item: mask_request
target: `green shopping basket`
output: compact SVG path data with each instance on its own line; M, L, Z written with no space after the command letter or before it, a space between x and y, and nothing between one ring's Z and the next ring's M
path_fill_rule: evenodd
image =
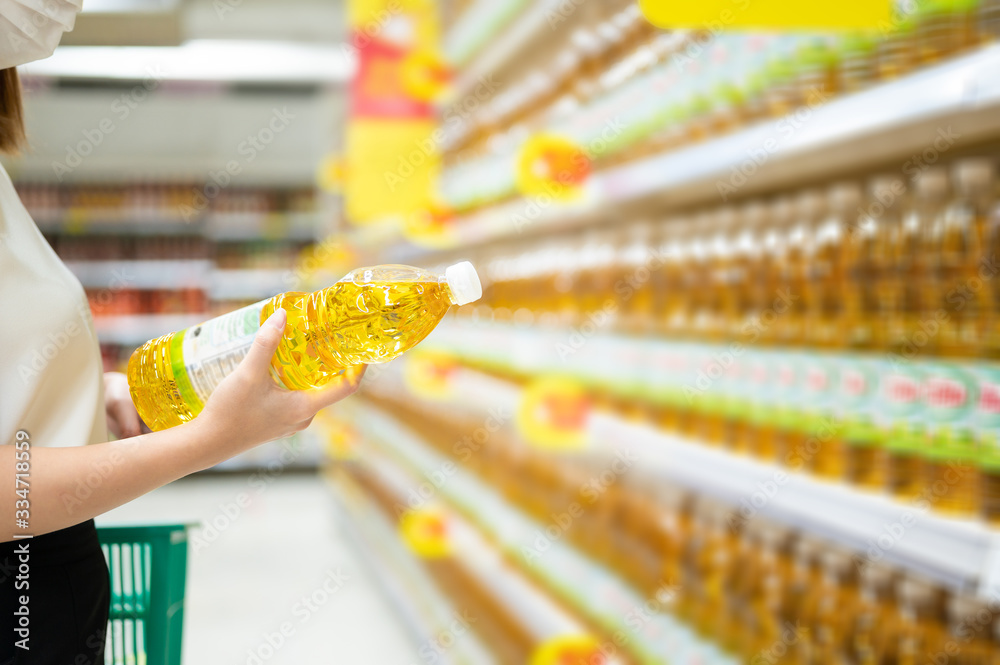
M105 659L105 665L179 665L181 661L182 629L187 563L187 525L99 527L97 531L110 573L111 601Z

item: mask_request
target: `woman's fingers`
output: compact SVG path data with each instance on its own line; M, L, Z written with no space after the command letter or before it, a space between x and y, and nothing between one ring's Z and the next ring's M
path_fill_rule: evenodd
M249 368L251 377L256 378L262 376L269 375L269 369L271 360L281 341L287 320L287 314L284 309L278 308L261 326L255 337L247 356L241 362Z
M309 412L313 414L320 410L337 402L354 393L359 387L361 380L367 369L366 364L358 367L350 368L343 375L327 385L316 389L301 391L307 401Z
M141 421L134 405L129 401L118 399L110 407L111 420L117 425L118 432L114 432L117 437L121 439L129 438L137 436L141 433Z

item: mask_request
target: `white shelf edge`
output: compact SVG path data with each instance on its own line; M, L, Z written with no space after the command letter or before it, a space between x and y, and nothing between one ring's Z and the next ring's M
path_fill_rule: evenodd
M167 288L174 290L181 287L198 288L204 284L213 262L206 259L165 259L163 260L116 260L66 261L65 264L86 288L109 288L113 290L131 288L140 289Z
M500 552L487 542L478 530L456 511L448 512L448 529L451 543L463 565L479 579L496 597L506 599L508 607L519 617L529 619L523 623L538 641L565 634L582 634L586 632L586 627L531 584L520 571L513 569L503 558ZM411 469L403 468L396 460L380 454L377 463L369 465L370 470L393 488L402 503L421 481Z
M532 564L538 571L547 570L551 591L558 595L570 588L578 592L584 583L594 586L587 592L576 593L573 602L587 606L582 608L590 620L603 625L606 630L611 623L634 643L641 644L646 653L663 652L660 657L672 656L680 643L693 650L694 658L689 662L700 662L698 654L708 662L727 665L731 662L715 646L700 639L688 628L668 614L651 613L660 637L654 644L633 632L623 617L628 611L644 605L648 601L616 574L560 539L550 540L546 554ZM491 488L486 487L463 468L459 467L437 490L455 504L479 513L476 525L513 555L523 547L531 547L532 540L544 527L511 505ZM360 406L359 412L369 434L427 476L442 468L447 459L432 449L386 412L370 406Z
M385 518L357 486L347 487L329 480L330 495L336 508L343 518L341 522L349 536L348 540L355 548L377 585L404 623L415 646L429 643L446 628L456 610L447 598L419 568L392 531ZM487 664L492 662L486 650L473 633L467 632L446 651L438 654L444 663L479 662ZM399 582L410 588L411 594L404 593L400 587ZM464 658L472 660L459 660L455 658L467 651ZM418 605L414 594L425 603ZM389 583L387 573L397 584Z

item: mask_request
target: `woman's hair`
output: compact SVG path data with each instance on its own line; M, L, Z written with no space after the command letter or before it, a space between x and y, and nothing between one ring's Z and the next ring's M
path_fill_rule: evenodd
M22 148L26 140L20 82L16 68L10 67L0 71L0 152L15 154Z

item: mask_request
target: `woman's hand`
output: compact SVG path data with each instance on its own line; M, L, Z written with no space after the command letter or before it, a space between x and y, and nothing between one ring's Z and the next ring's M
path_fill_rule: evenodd
M104 372L105 404L108 428L117 439L124 439L139 435L142 427L142 422L132 401L127 381L126 375L119 372Z
M279 386L270 374L270 362L281 340L287 319L286 310L278 308L262 325L248 354L233 373L225 378L211 395L202 413L189 424L201 427L212 440L217 442L221 461L264 442L287 436L302 430L310 424L316 412L348 396L357 390L365 368L346 372L344 378L322 388L306 390L289 390Z

